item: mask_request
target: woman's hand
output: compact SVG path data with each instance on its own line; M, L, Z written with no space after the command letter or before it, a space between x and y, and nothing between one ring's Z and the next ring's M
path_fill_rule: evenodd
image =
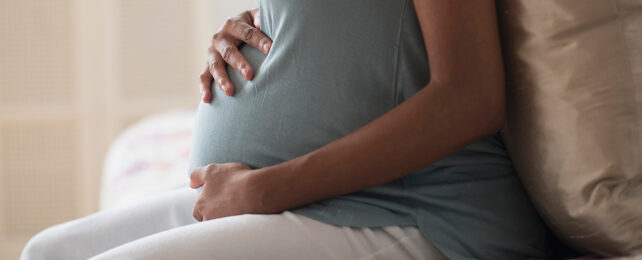
M467 1L463 0L413 0L417 15L425 41L426 53L430 53L430 81L428 85L390 111L357 130L314 151L285 162L253 170L251 183L260 188L260 208L273 213L360 190L385 183L408 175L434 163L484 137L497 132L504 123L505 91L503 68L495 4L494 0Z
M211 88L212 80L215 80L220 89L227 95L230 96L234 93L234 86L230 81L227 72L225 68L227 63L236 69L246 80L251 80L254 75L253 69L236 47L243 42L255 47L267 55L272 45L272 41L260 31L259 9L246 11L236 16L228 18L218 32L213 35L211 45L208 50L208 58L205 69L200 76L201 84L201 97L203 102L208 103L212 100L212 93Z
M271 213L269 212L263 212L260 207L260 189L261 185L253 185L251 179L253 170L241 163L227 163L223 164L210 164L206 166L195 169L190 176L190 187L195 188L204 186L195 203L193 211L193 216L200 221L204 221L229 216L251 213Z

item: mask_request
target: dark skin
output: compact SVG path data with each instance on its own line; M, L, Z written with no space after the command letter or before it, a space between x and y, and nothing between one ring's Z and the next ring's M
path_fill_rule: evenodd
M213 35L211 47L208 50L208 60L206 64L204 72L200 75L201 85L201 97L203 102L208 103L212 100L211 84L214 79L222 92L229 96L233 95L234 91L234 87L229 78L226 69L226 63L235 68L246 80L251 80L254 75L254 70L237 48L240 43L244 42L260 50L267 56L273 42L260 31L259 17L259 13L258 9L254 9L233 17L228 18L216 34Z
M505 86L494 0L467 1L463 0L413 0L425 41L425 48L430 55L431 81L427 86L397 107L356 131L312 152L276 165L259 169L252 169L240 163L212 164L192 171L190 187L204 187L195 204L193 214L196 219L201 221L242 214L270 214L388 182L415 172L463 148L480 138L498 131L504 120L505 98ZM208 86L213 79L229 82L224 70L210 64L202 76L203 86ZM225 55L212 51L213 61L217 60L217 54L234 67L242 69L243 61L224 47ZM204 87L204 100L211 101L211 93ZM212 46L230 46L217 41L216 36ZM245 77L250 80L253 74L249 73ZM229 25L228 30L239 27Z

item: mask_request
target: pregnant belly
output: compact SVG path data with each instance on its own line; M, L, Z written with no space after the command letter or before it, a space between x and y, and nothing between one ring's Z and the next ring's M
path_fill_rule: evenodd
M392 108L393 97L388 80L359 74L364 68L358 68L331 66L314 56L307 56L302 52L293 51L283 43L280 47L276 41L268 57L251 46L241 46L240 50L256 71L253 81L245 81L234 69L228 68L230 79L236 87L235 95L231 97L225 96L216 85L213 86L214 98L210 104L201 103L198 109L190 157L190 172L196 167L200 167L212 163L240 162L256 168L272 165L294 158L314 150L357 129Z

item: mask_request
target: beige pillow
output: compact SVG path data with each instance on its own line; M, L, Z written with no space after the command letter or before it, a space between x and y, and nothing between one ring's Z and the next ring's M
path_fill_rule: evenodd
M612 0L499 0L498 7L507 78L507 122L502 133L508 149L522 180L538 210L545 220L561 239L577 249L609 256L642 254L642 0L619 1Z

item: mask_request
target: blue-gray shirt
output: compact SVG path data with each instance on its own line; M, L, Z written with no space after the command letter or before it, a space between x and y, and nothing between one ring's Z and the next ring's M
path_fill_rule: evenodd
M423 88L429 81L429 68L422 35L411 0L260 0L261 30L274 41L268 57L251 46L244 45L239 48L256 71L253 81L246 81L233 69L229 68L230 77L236 88L235 96L227 97L214 85L214 100L209 104L201 103L197 115L189 170L212 163L240 162L256 168L277 164L310 152L354 131L393 108ZM448 257L454 259L515 259L531 257L546 257L545 229L525 194L498 134L493 134L417 172L386 184L298 208L294 212L331 224L365 227L396 225L416 225L426 237Z

